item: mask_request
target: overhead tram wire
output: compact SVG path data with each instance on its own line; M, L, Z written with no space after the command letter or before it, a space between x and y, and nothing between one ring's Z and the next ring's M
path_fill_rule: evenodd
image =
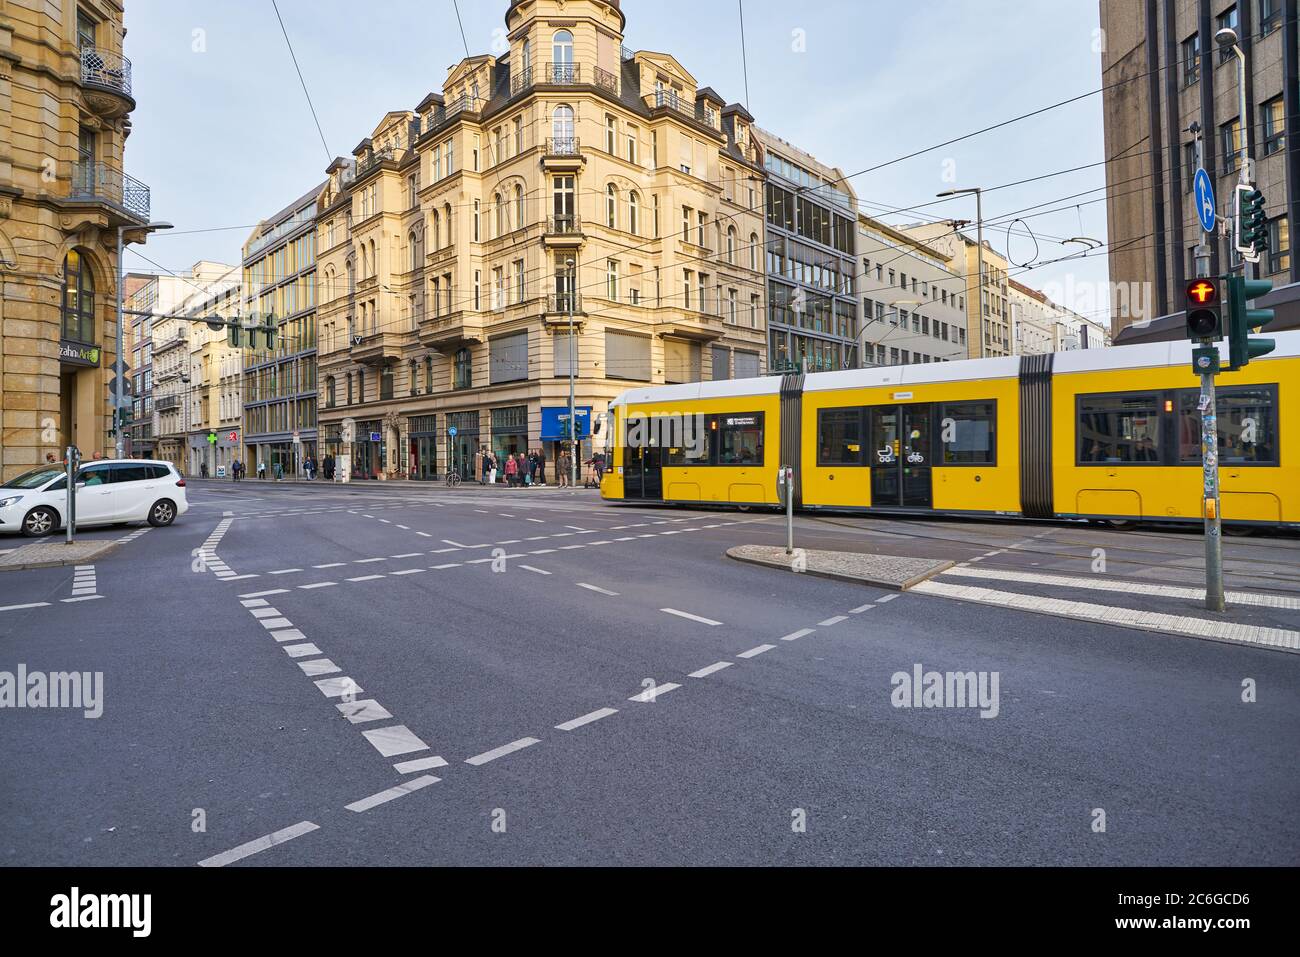
M278 7L277 0L270 0L278 20L294 66L297 73L327 158L327 164L332 163L334 158L328 147L321 125L300 67L298 63L294 49Z

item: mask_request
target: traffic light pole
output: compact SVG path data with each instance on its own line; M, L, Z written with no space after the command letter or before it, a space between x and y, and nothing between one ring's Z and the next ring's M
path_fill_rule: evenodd
M1200 403L1202 416L1201 445L1203 465L1203 498L1206 581L1206 608L1211 611L1221 612L1225 610L1222 559L1222 542L1218 458L1216 385L1215 380L1218 369L1216 362L1208 371L1202 370ZM1201 344L1217 350L1217 343L1212 340L1201 340Z

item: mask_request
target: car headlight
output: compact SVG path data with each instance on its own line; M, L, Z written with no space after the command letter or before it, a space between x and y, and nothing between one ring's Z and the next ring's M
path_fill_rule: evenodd
M0 509L8 507L16 503L21 500L22 496L12 496L6 498L0 499Z

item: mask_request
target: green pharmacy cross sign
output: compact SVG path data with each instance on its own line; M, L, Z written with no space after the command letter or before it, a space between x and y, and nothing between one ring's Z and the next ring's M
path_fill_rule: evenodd
M218 443L218 438L215 432L210 432L207 437L207 440L210 445L214 446Z

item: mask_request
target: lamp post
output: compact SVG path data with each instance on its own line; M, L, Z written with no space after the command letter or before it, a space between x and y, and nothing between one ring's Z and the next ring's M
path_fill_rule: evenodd
M568 316L569 338L569 415L570 463L570 487L576 486L577 468L577 442L575 392L575 377L576 373L574 312L575 306L574 298L576 294L576 265L574 259L570 258L566 260L568 283L566 293L566 301Z
M1216 32L1215 39L1220 47L1231 49L1237 60L1238 66L1240 150L1239 169L1239 184L1250 185L1253 180L1250 156L1250 128L1246 95L1247 58L1238 41L1237 33L1231 28L1223 28ZM1255 279L1253 264L1243 256L1243 279Z
M979 281L975 303L975 307L980 318L980 358L985 356L985 322L983 310L983 292L985 280L985 274L982 205L982 187L969 188L948 190L937 194L937 198L948 198L960 195L974 194L976 198L977 214L977 223L978 269Z
M124 233L129 230L149 232L174 228L170 222L157 221L141 226L118 226L116 234L116 316L115 402L123 402L125 359L124 354L125 342L123 322L124 296L123 284L125 275L123 264ZM124 438L122 426L115 420L120 418L117 405L114 409L115 423L115 458L124 458Z

